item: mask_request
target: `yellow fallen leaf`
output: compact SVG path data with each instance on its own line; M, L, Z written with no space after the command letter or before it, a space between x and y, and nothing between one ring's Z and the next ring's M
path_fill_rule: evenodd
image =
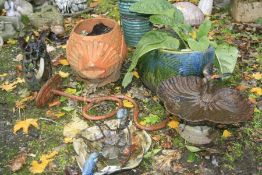
M72 88L68 88L63 92L70 94L76 94L77 90L76 92L76 89Z
M181 123L177 122L179 121L173 120L169 122L168 125L170 128L174 129L178 129L179 128L179 124Z
M131 104L131 102L127 100L123 100L123 103L124 107L129 108L133 108L134 106L132 102Z
M4 74L0 74L0 79L1 77L5 77L9 74L6 73L2 73Z
M156 96L153 96L153 100L156 102L160 101L158 100L160 99Z
M146 121L144 120L142 121L139 122L139 123L144 126L146 125Z
M18 77L14 82L16 84L18 84L25 83L25 79L23 78Z
M64 138L64 143L72 143L73 142L73 138L67 137Z
M15 135L17 131L21 129L23 129L23 132L26 134L28 134L29 127L32 125L33 126L36 128L39 128L37 121L39 120L36 119L27 119L23 121L19 121L15 123L17 124L15 124L13 130L13 132Z
M69 64L67 60L68 59L63 59L59 60L59 62L61 65L68 66Z
M224 130L223 133L222 137L227 138L232 136L232 133L230 131L226 130Z
M59 70L59 75L63 78L67 78L70 74L66 72L60 71Z
M8 39L7 42L7 44L13 45L17 44L17 40L13 39Z
M34 160L35 161L32 161L30 169L30 173L31 172L34 174L38 174L43 173L45 169L52 160L53 162L54 157L59 153L56 151L54 151L49 154L45 154L40 157L40 161L39 162Z
M194 31L191 33L190 34L193 40L194 38L194 41L197 37L197 35L196 31Z
M253 93L254 93L259 96L261 96L262 94L262 89L260 87L257 87L253 88L249 91Z
M132 72L133 76L137 78L138 80L140 77L137 71L133 71L135 72Z
M262 79L262 74L258 72L256 73L255 73L251 76L255 79L258 80Z
M16 88L16 83L12 83L6 82L2 84L1 83L0 88L3 90L9 92Z
M62 45L61 48L66 49L66 45Z
M18 101L16 101L16 108L23 109L25 108L26 104L25 103L29 101L32 101L34 98L35 97L31 95L31 96L26 97Z
M25 39L26 42L28 42L30 38L28 35Z

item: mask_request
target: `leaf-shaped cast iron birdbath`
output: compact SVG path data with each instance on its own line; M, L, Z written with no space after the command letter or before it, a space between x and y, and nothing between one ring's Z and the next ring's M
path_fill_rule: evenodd
M190 122L196 122L207 121L217 123L226 124L230 124L242 122L246 121L252 118L253 110L253 106L245 96L241 94L236 90L228 88L222 88L218 89L217 87L212 85L212 80L208 82L206 78L203 79L198 77L193 76L185 77L180 76L176 76L166 80L162 82L158 88L157 93L160 98L164 103L166 110L171 113L180 117L180 118Z

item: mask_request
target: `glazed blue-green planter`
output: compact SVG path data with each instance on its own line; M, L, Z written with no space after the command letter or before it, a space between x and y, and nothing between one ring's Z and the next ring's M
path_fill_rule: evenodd
M120 17L126 43L130 46L135 47L140 40L144 34L152 29L152 26L149 20L149 17L144 15L132 12L129 9L131 5L139 1L140 0L119 0Z
M155 91L160 83L165 80L173 76L179 75L186 76L192 75L197 76L201 76L203 72L203 69L208 62L214 63L215 53L214 48L210 47L207 51L203 52L198 51L182 52L168 51L164 50L152 51L140 58L138 65L138 71L142 81L150 90Z

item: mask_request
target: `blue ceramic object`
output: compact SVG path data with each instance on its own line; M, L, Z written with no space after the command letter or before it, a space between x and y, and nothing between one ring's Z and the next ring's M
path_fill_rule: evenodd
M178 75L187 76L192 75L197 76L201 76L203 72L203 69L208 62L214 63L215 53L215 49L211 47L204 52L197 51L183 52L168 51L164 50L153 51L148 53L141 57L138 63L138 71L142 81L147 87L153 91L155 91L158 85L163 81L173 76Z
M130 6L139 1L140 0L119 0L119 5L121 21L122 26L126 43L130 46L135 47L144 34L152 29L152 26L149 20L148 16L147 16L133 12L132 12L129 10Z

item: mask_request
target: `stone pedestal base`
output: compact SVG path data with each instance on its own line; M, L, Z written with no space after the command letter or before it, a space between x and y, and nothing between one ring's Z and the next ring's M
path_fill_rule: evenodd
M260 0L233 0L232 3L231 12L232 16L236 22L253 22L257 20L258 18L262 17L262 1Z

